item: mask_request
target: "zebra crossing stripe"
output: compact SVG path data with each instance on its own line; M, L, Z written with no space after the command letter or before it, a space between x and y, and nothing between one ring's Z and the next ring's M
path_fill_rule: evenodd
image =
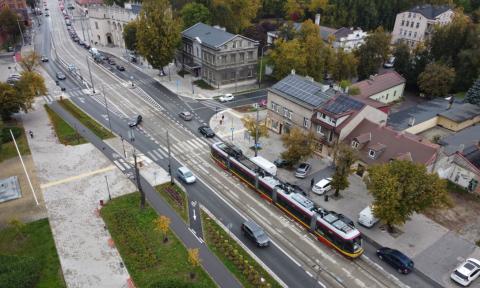
M184 151L180 149L180 147L176 145L172 145L172 147L171 145L172 151L178 152L178 154L183 154L184 152Z
M156 150L157 153L162 155L165 159L166 158L168 157L167 152L164 151L164 150L160 148Z
M149 151L151 152L147 152L147 155L152 159L155 161L157 161L158 160L156 156L152 153L154 151Z
M156 150L153 150L151 151L153 155L154 153L159 159L163 159L165 157L161 157L163 156Z
M195 138L191 140L193 141L199 145L199 147L203 149L203 148L207 148L204 146L209 146L204 143L204 142L197 138Z
M118 160L115 160L114 162L117 167L122 171L124 171L128 169L128 166L126 169L123 163Z

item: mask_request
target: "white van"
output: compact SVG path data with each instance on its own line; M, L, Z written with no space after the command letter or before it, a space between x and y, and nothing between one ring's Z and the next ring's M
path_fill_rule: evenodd
M370 228L374 226L379 220L374 216L371 205L370 205L365 208L359 213L358 222L360 224L365 227Z
M270 174L274 176L276 176L277 170L277 166L276 168L275 164L260 156L258 156L250 158L251 161L264 170Z

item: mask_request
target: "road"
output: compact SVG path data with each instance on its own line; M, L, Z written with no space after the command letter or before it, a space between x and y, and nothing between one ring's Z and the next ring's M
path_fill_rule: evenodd
M174 160L173 169L181 165L189 167L201 181L187 187L187 193L215 214L248 247L277 275L290 287L324 287L314 279L317 265L322 269L317 278L327 287L398 287L398 283L378 272L361 259L353 261L347 259L318 242L305 230L278 210L262 200L250 190L215 165L209 157L209 144L219 139L208 140L201 138L196 130L199 125L208 122L209 117L215 113L216 109L225 109L230 103L223 105L213 100L199 101L188 98L177 97L153 79L127 64L125 72L111 71L100 65L90 63L93 81L97 90L104 92L106 98L99 94L91 96L67 73L69 79L61 82L74 102L101 123L123 137L128 138L127 120L134 115L141 114L145 120L142 126L135 129L136 138L134 142L135 147L162 167L166 168L168 163L165 156L166 140L166 131L170 132ZM42 30L36 38L36 44L40 52L54 58L55 53L59 55L65 63L74 63L80 70L80 74L85 78L89 78L86 60L89 52L70 40L55 2L50 2L51 17L41 26ZM259 249L241 235L239 226L247 217L261 224L274 241L274 245L266 249ZM426 282L412 274L400 279L412 287L430 287ZM195 120L183 123L176 114L187 109L195 113ZM50 61L45 66L50 75L61 68L56 61ZM370 255L374 248L365 243L366 255ZM135 88L131 88L131 76L134 77ZM105 108L105 99L108 104L108 114ZM51 38L55 44L55 48L51 46ZM55 100L50 97L46 101Z

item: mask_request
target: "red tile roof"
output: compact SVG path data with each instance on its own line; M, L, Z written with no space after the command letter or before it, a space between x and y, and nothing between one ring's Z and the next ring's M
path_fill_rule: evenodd
M435 160L439 146L430 142L418 136L403 132L398 132L388 127L376 124L368 120L364 119L344 140L347 145L350 145L354 139L364 142L368 138L364 136L370 134L370 141L358 147L361 160L367 164L384 163L394 159L410 159L414 162L418 163L422 163L428 166ZM383 151L377 152L376 159L369 158L369 151L372 147Z
M354 96L363 99L367 99L371 96L406 82L406 80L401 75L394 71L388 71L379 75L373 76L369 79L364 80L356 83L351 86L354 87L358 87L360 90L360 94Z

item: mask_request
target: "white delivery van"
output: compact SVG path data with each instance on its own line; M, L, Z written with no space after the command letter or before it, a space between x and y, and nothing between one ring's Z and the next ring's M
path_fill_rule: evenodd
M374 216L371 205L370 205L365 208L359 213L358 222L360 224L365 227L370 228L374 226L379 220Z
M264 170L270 174L274 176L276 176L277 171L277 167L271 162L264 158L260 156L258 156L250 158L250 160Z

